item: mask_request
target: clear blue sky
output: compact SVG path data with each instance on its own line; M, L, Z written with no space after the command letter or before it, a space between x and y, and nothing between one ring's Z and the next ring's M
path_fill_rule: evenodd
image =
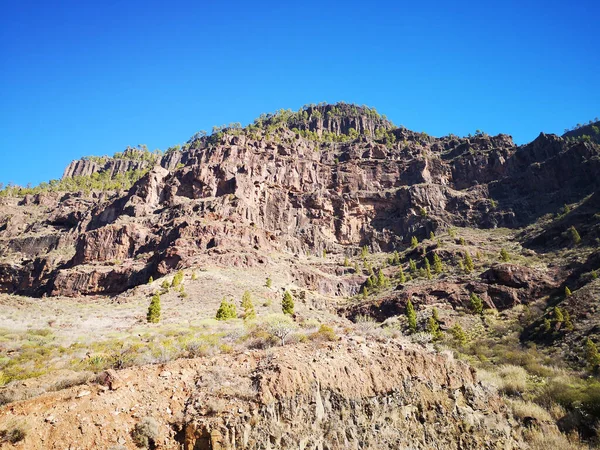
M248 123L261 113L283 108L297 109L307 103L346 101L374 106L398 125L439 136L452 132L463 136L479 128L491 134L511 133L518 144L534 139L540 131L562 133L565 128L600 115L600 6L598 1L405 2L397 1L210 2L206 1L58 1L0 0L0 182L33 183L60 177L66 164L80 156L112 154L128 145L147 144L151 150L184 142L197 131L228 122Z

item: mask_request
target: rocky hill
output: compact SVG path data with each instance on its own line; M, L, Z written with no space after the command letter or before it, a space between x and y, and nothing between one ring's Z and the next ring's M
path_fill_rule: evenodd
M137 350L156 344L151 361L168 365L120 374L132 377L127 390L110 391L91 383L89 390L102 404L89 425L74 416L82 405L60 412L63 426L45 418L82 389L51 394L32 420L45 439L27 448L47 448L48 442L74 442L78 427L90 427L86 448L101 444L130 445L133 430L119 431L108 411L114 396L127 391L127 428L148 415L160 431L149 448L323 448L433 448L505 448L537 448L538 442L563 447L596 440L600 384L596 384L600 322L597 318L600 227L599 202L600 145L592 139L541 134L529 144L516 146L509 135L448 136L437 138L398 127L371 108L340 103L335 105L309 105L296 112L283 110L259 118L249 126L218 127L211 136L196 135L182 147L158 156L133 148L112 158L89 158L69 164L62 181L28 190L11 189L0 196L0 291L7 294L3 304L20 318L18 305L67 305L77 311L90 301L100 323L122 323L119 345L96 354L90 350L81 367L98 371L135 365L123 343L148 334L140 329L149 299L160 291L173 326L189 319L189 331L166 330L135 343ZM174 337L205 327L191 324L193 314L214 318L220 297L242 295L229 284L266 298L259 311L259 324L236 330L235 338L214 344L233 331L212 328L210 351L220 353L210 362L167 362L157 356L175 345ZM277 333L260 321L288 289L299 303L294 323L310 331L310 320L329 321L340 336L324 344L306 345L306 339L320 341L320 331L297 333L291 350L261 348ZM11 402L29 397L32 389L17 383L43 361L63 367L57 352L33 357L26 347L5 348L6 359L0 361ZM235 368L215 386L201 387L215 366ZM35 401L24 401L2 412L4 418L31 414ZM480 375L431 348L442 345L479 369ZM183 392L164 404L162 372L169 373L170 390ZM69 319L59 339L71 340L82 332ZM176 272L194 294L192 303L172 277ZM480 385L478 378L492 379L502 396ZM108 328L87 323L110 341ZM177 356L196 357L198 352L185 348ZM568 443L558 430L580 436ZM123 318L104 307L105 302L123 312ZM51 315L37 313L41 320L56 321ZM140 393L143 383L150 385L147 396ZM63 353L80 355L76 347Z

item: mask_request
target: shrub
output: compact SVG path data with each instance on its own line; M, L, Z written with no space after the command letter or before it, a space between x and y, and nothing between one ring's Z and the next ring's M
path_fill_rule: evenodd
M265 323L267 331L272 335L276 337L280 340L281 345L285 345L286 338L292 334L296 330L297 326L289 316L284 314L275 314L268 317L266 323Z
M569 297L573 294L572 293L568 286L565 286L565 297Z
M282 304L282 309L283 313L289 315L293 315L294 313L294 301L292 296L290 292L286 290L283 297Z
M364 261L368 255L369 253L368 245L367 247L366 245L361 248L361 257Z
M345 256L343 265L345 266L343 267L349 267L349 261L347 256Z
M246 290L243 295L241 305L244 310L244 320L251 320L256 318L256 314L252 300L250 292Z
M500 257L501 261L506 262L510 261L510 257L506 249L502 248L500 252Z
M460 237L459 240L460 245L461 245L465 246L466 244L466 242L464 238L462 237Z
M160 320L161 313L160 296L157 292L152 298L147 312L147 322L152 323L158 323Z
M266 280L265 286L268 288L271 288L272 286L272 281L270 277L269 276Z
M170 284L168 280L164 280L161 285L161 288L167 291L168 291L171 285Z
M235 305L233 302L229 302L226 298L223 298L215 317L218 320L224 321L226 320L233 319L237 318L237 310Z
M310 335L310 340L321 341L336 341L339 339L332 327L324 324L322 324L317 332Z
M479 296L472 292L470 295L470 307L473 313L478 314L482 314L483 310L483 302L481 298Z
M417 326L416 313L414 307L410 298L407 300L406 311L405 313L408 321L409 330L414 333L415 331L416 333Z
M182 271L178 271L175 275L172 281L171 286L172 287L177 287L182 283L184 276L183 272Z
M507 401L512 410L514 415L521 420L533 418L540 422L552 422L552 418L549 412L539 405L535 403L518 399L508 399Z
M133 441L138 447L147 448L154 448L158 439L159 426L156 420L150 417L145 417L138 423L135 426L131 433Z
M364 315L357 315L354 320L354 321L358 327L361 331L366 332L370 331L377 327L377 323L375 319L373 317Z
M195 270L192 274L191 279L194 281L198 279L198 275L196 271Z
M514 365L507 365L500 366L498 373L502 382L499 387L500 391L508 395L519 395L527 390L527 371L522 367Z
M433 231L431 231L429 235L429 239L432 240L436 239L435 238L435 235Z

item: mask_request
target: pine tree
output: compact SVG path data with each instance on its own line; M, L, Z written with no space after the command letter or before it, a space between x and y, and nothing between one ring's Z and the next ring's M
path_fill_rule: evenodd
M565 286L565 297L569 297L573 294L572 293L568 286Z
M175 275L172 281L171 286L172 287L177 287L182 283L184 276L183 272L182 271L178 271Z
M436 340L440 338L442 334L438 321L432 316L433 317L429 317L427 325L427 330L432 336L433 340Z
M225 298L223 298L215 317L218 320L225 321L231 319L237 318L237 309L234 303L229 301Z
M432 316L438 323L439 321L439 314L437 308L433 307L432 312Z
M433 258L433 269L436 274L441 274L443 271L443 265L441 259L437 253L434 253Z
M585 344L585 355L588 366L590 367L592 371L597 371L600 365L600 354L598 350L597 345L588 337Z
M399 281L402 285L403 284L406 282L406 278L401 264L399 267Z
M416 236L412 236L411 241L411 246L412 248L416 248L418 245L418 240Z
M147 321L150 323L158 323L160 320L161 312L160 297L158 293L153 295L150 303L147 314Z
M409 261L409 270L410 272L414 277L417 273L417 267L415 261L414 262L411 258Z
M431 267L429 261L427 257L424 257L425 271L425 275L428 280L431 280L432 278Z
M241 305L244 310L244 320L251 320L256 318L256 314L252 300L250 292L246 290L243 295Z
M466 334L460 324L456 323L450 330L451 334L458 344L462 346L466 344L467 340L467 338Z
M361 257L364 261L366 259L369 253L368 245L367 247L366 245L362 247L361 252Z
M363 286L362 291L362 295L363 299L366 299L368 297L369 293L369 291L367 287L365 286Z
M571 331L574 329L574 325L573 324L569 313L568 310L564 310L564 321L566 330Z
M435 238L435 235L433 231L431 231L429 235L429 239L432 240L436 239Z
M553 311L553 314L555 322L559 323L563 323L564 321L564 315L560 307L555 307Z
M409 328L412 333L416 332L417 326L416 313L413 305L410 298L409 297L406 307L406 318L407 316Z
M272 281L270 277L269 276L266 280L265 286L268 288L271 288L272 286Z
M283 313L289 315L293 315L294 313L294 301L292 296L290 292L286 290L283 297L282 304L282 309Z
M148 284L150 284L154 282L154 280L152 276L150 276L148 282Z
M483 310L483 302L479 296L472 292L470 295L470 306L472 311L476 314L482 314Z
M581 239L581 238L578 232L573 225L569 229L573 243L576 245L580 243Z
M510 259L510 257L506 249L502 248L500 252L500 257L501 261L506 262L508 262Z
M474 264L469 252L466 252L464 259L464 268L466 273L471 273L474 269Z
M382 287L380 288L386 287L387 283L387 279L385 276L385 275L381 269L378 271L377 282L378 287Z
M344 267L349 267L349 261L347 256L345 256L344 261Z
M545 318L543 322L543 329L546 333L550 332L551 328L551 321L547 318Z

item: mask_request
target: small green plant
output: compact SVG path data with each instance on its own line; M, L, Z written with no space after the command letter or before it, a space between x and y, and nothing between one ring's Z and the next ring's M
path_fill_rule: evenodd
M166 291L168 292L170 288L171 285L168 280L164 280L161 285L161 288Z
M270 277L269 276L266 280L265 285L267 288L271 288L272 286L272 281Z
M419 213L421 217L427 217L428 213L427 215L427 210L425 208L421 207L419 207Z
M224 321L237 318L237 309L234 303L229 301L224 297L218 309L215 317L217 320Z
M412 236L411 241L411 248L416 248L418 245L418 240L416 236Z
M322 324L317 332L311 334L309 337L311 340L320 341L335 341L339 340L339 338L332 327L324 324Z
M292 296L290 292L286 290L283 297L282 304L282 309L283 313L289 315L293 315L294 313L294 301Z
M160 296L157 292L151 299L147 314L147 323L158 323L160 320L161 313Z
M434 239L435 241L435 235L433 231L431 231L429 235L429 239L433 241Z
M246 290L243 295L241 305L244 311L244 320L251 320L256 318L256 314L254 306L252 300L250 292Z
M507 249L502 248L500 252L500 260L504 262L506 262L510 261L510 256L506 250Z
M596 270L592 270L591 272L591 276L594 280L598 278L598 275Z
M327 257L327 253L326 249L323 249L322 254L323 258L326 258Z
M377 277L377 286L381 288L386 287L389 283L388 279L387 278L381 269L379 269Z
M191 278L194 282L195 281L198 279L198 275L196 271L195 270L192 274Z
M452 227L450 227L447 231L449 236L454 239L455 237L456 239L456 228Z
M482 314L483 310L483 302L481 298L476 294L473 291L470 295L470 307L473 313L478 314Z
M347 256L345 256L343 265L345 266L343 267L349 267L350 263L349 265L349 260Z
M154 280L152 276L150 276L148 280L148 284L150 284L154 282Z
M573 294L572 293L568 286L565 286L565 297L569 297Z
M465 241L464 237L460 237L459 240L460 245L464 246L466 245L466 241Z
M417 320L416 313L414 307L410 298L409 298L407 302L406 309L405 313L408 321L409 330L413 333L416 332L417 328Z
M569 229L569 230L573 244L577 245L578 244L581 242L581 238L578 232L573 225Z
M182 282L184 277L184 273L182 271L178 271L173 278L171 285L171 287L177 288Z

